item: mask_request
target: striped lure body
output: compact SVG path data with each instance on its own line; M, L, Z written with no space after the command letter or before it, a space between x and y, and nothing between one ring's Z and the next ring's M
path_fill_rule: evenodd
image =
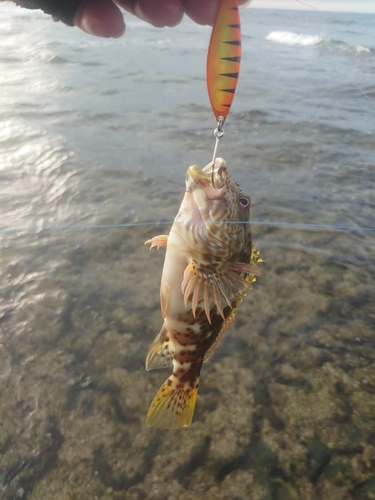
M241 55L241 35L240 20L237 0L220 0L212 32L208 51L207 62L207 85L209 97L214 114L217 120L221 116L225 119L229 112L234 96L239 75Z
M188 169L186 179L186 191L179 210L169 234L157 236L146 242L157 248L167 247L160 288L161 306L164 323L147 356L146 370L173 366L173 373L163 385L151 403L146 422L148 426L172 429L189 426L193 416L202 364L208 357L224 333L233 322L238 305L251 287L256 275L260 274L257 264L261 260L257 251L252 245L251 231L249 223L250 199L233 180L229 174L224 159L216 158L214 168L214 188L212 184L211 163L201 170L195 165Z

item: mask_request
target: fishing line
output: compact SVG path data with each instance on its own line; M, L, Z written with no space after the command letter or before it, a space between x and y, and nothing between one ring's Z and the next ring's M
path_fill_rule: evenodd
M114 229L125 228L155 226L169 226L177 222L171 221L151 221L147 222L115 224L81 225L51 226L22 228L16 228L0 230L0 234L19 233L26 233L46 231L82 230ZM318 224L310 223L275 222L271 221L234 221L224 222L223 223L230 224L241 224L257 226L281 227L304 229L318 229L342 231L360 231L375 232L375 227L368 227L341 225Z
M330 62L330 60L325 51L323 45L323 41L321 35L321 22L323 15L321 11L312 5L306 3L301 0L296 0L296 2L300 4L308 7L316 11L320 15L319 26L319 45L322 52L327 61ZM332 69L337 73L346 78L364 95L375 109L375 103L359 85L350 77L348 73L342 72L333 66Z

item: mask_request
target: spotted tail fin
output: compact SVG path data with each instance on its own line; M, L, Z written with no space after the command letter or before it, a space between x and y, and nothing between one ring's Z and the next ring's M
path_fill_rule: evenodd
M167 429L176 429L186 427L190 425L193 417L198 389L199 377L195 382L192 388L190 384L181 384L173 374L162 386L151 404L147 415L146 426Z

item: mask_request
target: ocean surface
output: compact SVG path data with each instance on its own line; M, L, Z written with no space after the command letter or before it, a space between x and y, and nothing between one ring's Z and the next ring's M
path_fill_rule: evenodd
M190 164L205 165L212 159L215 123L206 92L205 59L211 28L198 26L186 19L178 28L158 30L126 14L127 32L120 40L99 39L52 21L43 14L0 3L0 498L5 499L49 500L142 499L367 500L375 495L375 15L254 9L242 9L243 57L238 88L218 151L236 180L252 199L253 240L265 260L263 273L239 308L237 320L203 368L193 425L186 430L166 432L145 427L147 408L170 371L144 372L147 349L161 327L159 287L164 251L149 252L143 241L168 230L183 197L185 172Z

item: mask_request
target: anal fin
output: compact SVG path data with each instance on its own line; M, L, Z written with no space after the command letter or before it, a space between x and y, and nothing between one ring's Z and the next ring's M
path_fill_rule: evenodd
M146 371L157 369L166 368L171 366L173 361L173 356L174 352L171 346L170 337L168 330L163 326L160 332L156 338L151 346L146 359Z

